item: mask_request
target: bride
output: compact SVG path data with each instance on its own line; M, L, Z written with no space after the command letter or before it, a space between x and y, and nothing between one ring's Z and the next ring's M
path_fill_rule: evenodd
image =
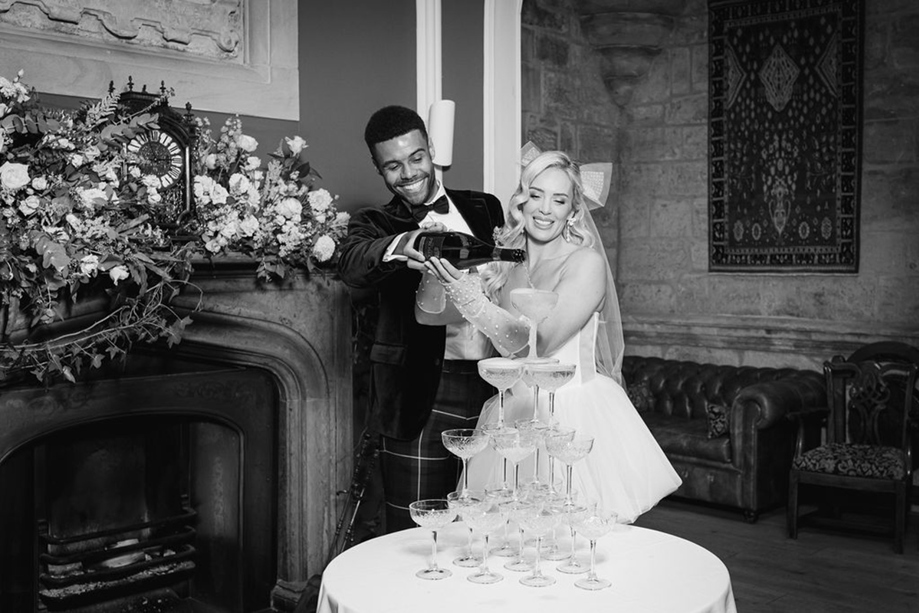
M594 437L594 447L586 458L574 464L573 487L581 500L591 500L618 513L620 522L631 522L679 487L681 481L632 404L621 384L621 365L624 346L617 298L609 265L587 207L579 167L563 152L549 151L537 155L522 171L520 185L511 199L506 222L496 235L498 245L526 249L527 261L522 264L499 262L488 264L479 275L458 270L445 260L431 257L427 262L428 275L418 289L416 316L422 324L441 325L464 317L484 333L503 356L530 355L530 324L511 303L510 292L517 287L550 290L558 294L558 304L537 327L535 354L577 365L575 378L555 392L555 417L558 423ZM473 457L469 464L469 487L478 489L502 480L500 459L490 448ZM505 398L505 422L512 426L515 420L533 417L532 391L519 381ZM487 402L479 418L479 427L497 421L497 402L493 399ZM548 405L543 397L536 412L541 422L548 423ZM532 458L520 466L520 476L533 474ZM448 300L436 295L442 285ZM541 482L548 482L548 471L542 470ZM560 479L562 467L557 465L555 479Z

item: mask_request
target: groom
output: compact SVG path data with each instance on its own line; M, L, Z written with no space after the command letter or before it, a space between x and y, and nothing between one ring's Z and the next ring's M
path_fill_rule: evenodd
M419 325L414 316L415 293L422 276L424 257L412 247L422 225L437 222L449 229L473 235L493 245L493 230L504 223L502 206L495 196L481 192L448 190L435 178L432 147L424 122L413 110L398 106L387 106L372 114L364 133L374 167L394 197L381 207L363 208L352 215L347 235L340 244L339 275L351 288L376 290L379 297L379 313L371 353L371 385L367 429L381 433L380 464L384 493L386 531L391 532L414 526L407 508L412 501L427 498L442 498L456 487L460 463L442 445L441 432L450 428L474 428L484 401L496 392L477 375L476 361L494 354L488 339L467 324L432 326Z

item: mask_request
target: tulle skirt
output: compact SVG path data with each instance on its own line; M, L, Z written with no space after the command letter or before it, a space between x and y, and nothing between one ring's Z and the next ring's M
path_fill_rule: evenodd
M572 471L572 488L579 502L595 502L616 512L620 522L630 523L680 486L681 480L628 398L623 388L610 378L598 375L583 383L570 382L555 393L554 416L560 425L574 428L578 433L594 436L594 445L587 457L574 463ZM469 488L478 489L503 481L503 460L490 446L469 460ZM513 427L515 420L532 418L534 414L533 391L519 382L507 393L505 401L505 424ZM479 426L496 423L498 419L498 403L496 397L487 401L478 422ZM520 483L533 480L535 472L535 453L520 463L519 472ZM541 391L536 413L541 422L549 423L548 393ZM548 484L548 455L543 447L539 460L539 480ZM566 467L560 462L554 461L555 481L565 488ZM508 463L508 484L513 484L513 467Z

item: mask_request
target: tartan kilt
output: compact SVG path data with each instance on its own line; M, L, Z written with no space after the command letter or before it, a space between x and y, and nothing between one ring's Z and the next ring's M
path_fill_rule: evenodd
M386 533L417 526L409 515L409 504L417 500L432 498L445 498L448 492L456 491L463 465L459 458L445 449L440 434L445 430L455 428L474 428L485 401L497 392L477 374L477 360L445 360L440 383L431 413L419 436L409 442L381 436L380 463L384 492Z

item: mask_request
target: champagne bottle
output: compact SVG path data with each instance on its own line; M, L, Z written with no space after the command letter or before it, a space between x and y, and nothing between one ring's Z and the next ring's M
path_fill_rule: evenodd
M457 232L425 232L418 235L415 245L416 250L423 254L425 258L437 257L445 259L459 269L469 268L492 261L524 262L526 258L526 250L499 247L488 244L471 235Z

